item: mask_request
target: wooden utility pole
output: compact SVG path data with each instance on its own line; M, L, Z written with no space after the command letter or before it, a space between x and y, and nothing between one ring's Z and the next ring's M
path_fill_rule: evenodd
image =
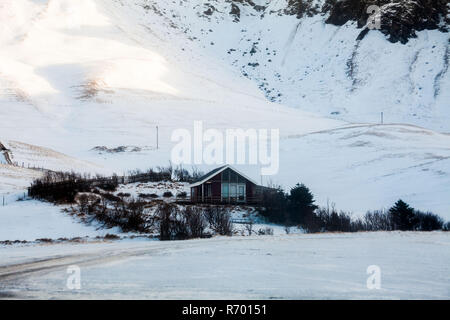
M159 129L157 125L156 128L156 149L159 149Z

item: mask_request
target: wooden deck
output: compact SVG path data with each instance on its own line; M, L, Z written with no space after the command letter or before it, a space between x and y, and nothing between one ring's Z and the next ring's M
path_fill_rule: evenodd
M251 204L256 205L261 203L262 201L262 196L248 197L243 200L240 200L237 198L222 199L222 197L205 197L204 199L200 198L198 198L192 199L192 198L188 196L183 198L179 197L176 198L176 202L182 204L186 203L187 204L226 204L247 205Z

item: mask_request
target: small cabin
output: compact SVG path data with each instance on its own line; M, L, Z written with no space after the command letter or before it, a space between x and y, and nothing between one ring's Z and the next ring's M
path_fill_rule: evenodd
M224 203L247 204L252 204L257 203L260 198L260 188L255 181L228 165L226 165L215 169L204 175L190 185L191 194L190 195L192 203Z

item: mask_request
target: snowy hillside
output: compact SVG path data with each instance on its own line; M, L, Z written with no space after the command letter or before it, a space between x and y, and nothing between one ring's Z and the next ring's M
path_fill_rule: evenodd
M291 119L312 123L307 127L321 129L340 124L336 121L318 118L288 108L270 104L252 82L239 76L226 65L208 57L204 51L182 35L176 34L162 38L170 30L146 25L144 8L129 3L125 6L118 1L77 1L33 1L34 8L29 8L30 0L2 2L2 24L21 23L19 27L13 28L14 36L7 32L2 41L1 63L2 85L1 103L2 107L1 128L2 138L42 145L61 151L75 152L99 145L155 145L155 125L160 125L162 139L167 141L173 128L191 126L193 120L204 119L212 127L268 127L282 124L290 132L297 132L298 123L292 123ZM61 137L70 138L62 144ZM25 11L31 17L21 17ZM183 50L185 45L190 45L190 50ZM240 117L235 117L238 109Z
M387 122L407 122L437 130L450 131L450 113L450 77L448 70L450 51L449 42L448 23L440 22L441 29L413 31L415 19L432 19L416 7L411 14L414 21L404 21L399 30L407 30L418 38L406 39L406 45L400 42L392 43L386 40L407 37L386 29L383 20L382 31L372 30L360 40L363 29L357 27L365 17L357 17L358 10L364 11L362 1L341 1L343 8L339 8L339 2L317 0L313 1L264 1L220 1L216 0L173 2L168 0L156 1L140 1L148 13L147 23L152 26L163 24L185 33L195 42L213 55L226 61L245 76L254 81L270 100L294 107L341 119L375 123L379 121L382 111ZM390 10L401 12L421 2L405 1ZM360 21L353 21L346 11L350 11ZM435 29L430 20L428 29ZM386 37L382 32L394 34ZM386 4L382 9L388 11ZM417 29L425 28L417 25Z
M450 219L450 208L446 197L450 184L450 135L443 133L450 130L448 55L448 34L440 30L421 30L405 44L389 42L381 31L371 31L361 40L356 40L361 31L351 19L341 26L325 22L330 13L305 14L299 19L296 14L285 13L286 1L224 1L203 1L49 0L3 0L0 5L0 143L11 143L11 156L18 161L49 169L59 168L93 172L123 173L131 169L167 164L170 159L172 130L180 128L192 129L194 120L203 120L206 127L219 129L234 128L279 128L281 136L279 175L264 178L264 183L271 181L289 187L298 182L306 182L323 206L328 198L341 208L359 213L388 206L401 196L419 209L430 210ZM3 193L22 193L24 188L39 173L0 163L0 185ZM98 152L103 147L114 148L121 146L142 151L113 154ZM247 173L259 181L259 168L247 168ZM402 124L378 126L380 112L384 112L385 122ZM156 126L159 127L159 149L156 149ZM312 5L322 6L322 2L313 0Z

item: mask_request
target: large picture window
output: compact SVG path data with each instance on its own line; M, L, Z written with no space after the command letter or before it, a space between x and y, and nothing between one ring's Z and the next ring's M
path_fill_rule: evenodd
M228 202L228 201L233 202L238 201L242 202L246 200L246 180L241 176L235 172L229 169L225 169L221 174L222 183L221 188L221 196L222 200Z
M222 186L222 198L224 199L228 199L229 195L229 184L227 183L223 183Z
M232 198L236 198L237 196L237 188L236 184L230 184L230 197Z
M243 185L239 185L238 190L238 199L241 201L245 200L245 186Z

